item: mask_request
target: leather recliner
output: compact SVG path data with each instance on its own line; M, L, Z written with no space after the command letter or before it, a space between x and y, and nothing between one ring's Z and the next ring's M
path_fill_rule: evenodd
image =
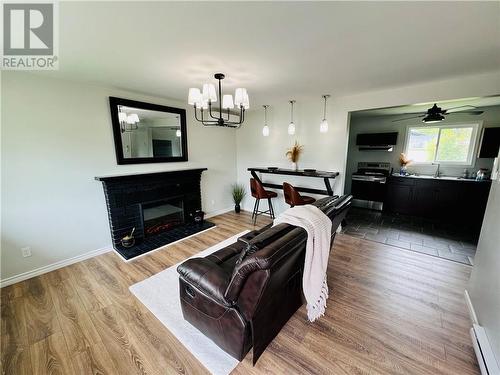
M259 230L250 232L240 238L234 243L203 258L192 258L178 266L181 305L184 318L230 355L241 361L253 346L253 364L289 319L303 303L302 280L307 235L304 229L286 224L280 224L273 227L269 225ZM334 197L319 199L313 204L321 209L332 221L332 243L337 229L344 218L351 204L352 196Z

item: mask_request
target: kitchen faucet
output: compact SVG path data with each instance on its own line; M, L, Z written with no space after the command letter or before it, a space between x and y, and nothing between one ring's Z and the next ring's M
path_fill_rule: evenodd
M434 174L434 178L439 178L440 176L440 164L438 163L432 163L433 165L437 165L437 166L436 170Z

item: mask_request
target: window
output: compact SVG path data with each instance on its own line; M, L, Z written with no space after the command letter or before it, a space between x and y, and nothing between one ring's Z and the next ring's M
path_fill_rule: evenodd
M406 148L407 157L415 163L435 163L465 165L471 165L473 157L475 143L479 124L474 124L447 125L439 126L428 126L410 127L408 130Z

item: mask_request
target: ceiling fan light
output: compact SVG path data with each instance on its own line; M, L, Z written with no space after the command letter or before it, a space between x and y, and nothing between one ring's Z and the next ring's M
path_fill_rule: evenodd
M223 95L222 106L223 109L233 109L234 107L234 105L232 95Z
M202 95L199 88L191 88L189 89L188 100L188 104L191 105L198 105L200 102L201 104L202 96Z
M427 116L422 119L422 122L427 123L435 123L443 121L445 118L442 114L438 113L429 113Z
M268 137L270 133L270 130L268 125L265 125L262 130L262 133L264 137Z
M321 123L320 124L320 132L323 133L327 133L328 131L328 123L326 119L323 119Z
M292 121L288 126L288 130L287 130L289 135L294 135L295 133L296 128L294 123Z

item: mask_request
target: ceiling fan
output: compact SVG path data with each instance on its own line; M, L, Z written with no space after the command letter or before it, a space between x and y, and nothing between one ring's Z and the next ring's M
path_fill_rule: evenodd
M392 122L404 121L405 120L417 118L423 118L421 122L428 123L436 123L444 120L445 116L454 114L458 113L462 114L479 115L483 113L484 111L479 110L474 106L467 105L445 109L438 107L436 103L423 114L416 115L409 117L393 120Z

